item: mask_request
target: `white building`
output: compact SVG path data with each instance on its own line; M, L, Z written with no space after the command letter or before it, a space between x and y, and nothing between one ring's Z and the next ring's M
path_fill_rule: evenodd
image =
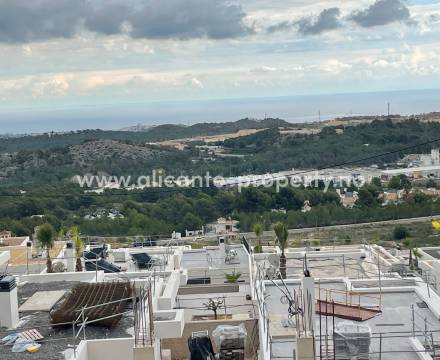
M221 235L235 233L239 232L239 227L238 229L239 221L231 219L219 218L216 223L210 224L210 227L214 229L215 234Z

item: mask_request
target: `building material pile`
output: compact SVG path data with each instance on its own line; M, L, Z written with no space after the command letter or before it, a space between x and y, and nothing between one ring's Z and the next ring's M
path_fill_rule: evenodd
M243 324L239 326L220 325L212 333L219 355L219 360L244 360L245 348L245 342L247 335L246 329Z
M89 284L81 284L74 287L69 295L58 309L52 311L50 314L52 324L62 324L75 322L78 318L82 321L81 311L85 308L83 318L92 324L109 327L115 326L122 318L122 314L126 309L132 295L132 289L129 282L105 282L107 283Z

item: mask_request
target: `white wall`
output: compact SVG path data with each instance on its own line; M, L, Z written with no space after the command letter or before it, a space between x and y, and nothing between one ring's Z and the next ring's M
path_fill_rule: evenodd
M19 282L41 283L56 282L64 281L81 282L95 282L96 276L95 272L66 272L62 273L47 273L41 274L19 275ZM98 282L104 279L104 271L98 271Z
M87 360L128 360L133 359L134 338L121 338L117 339L112 339L90 340L87 341L87 351L88 355Z
M13 328L17 328L19 321L18 302L17 287L15 287L12 291L8 292L0 292L0 327Z
M176 304L176 298L177 294L180 284L180 271L173 271L170 275L166 283L165 288L162 294L162 296L158 297L157 302L158 310L169 310L174 308Z
M154 317L161 316L165 316L172 315L174 318L171 320L166 320L162 321L154 320L155 335L157 339L175 338L179 338L182 336L185 324L184 317L184 309L178 309L171 311L154 311Z

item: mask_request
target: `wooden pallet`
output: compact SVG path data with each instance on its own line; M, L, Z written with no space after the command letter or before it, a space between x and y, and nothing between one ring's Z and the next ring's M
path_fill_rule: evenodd
M39 331L35 329L30 329L32 330L29 330L19 333L19 338L26 340L35 341L37 342L43 340L44 338Z
M352 320L357 321L365 321L370 319L376 316L381 313L381 309L376 309L368 308L360 306L355 306L347 305L340 303L327 302L322 300L317 301L316 313L325 316L334 316L339 318Z

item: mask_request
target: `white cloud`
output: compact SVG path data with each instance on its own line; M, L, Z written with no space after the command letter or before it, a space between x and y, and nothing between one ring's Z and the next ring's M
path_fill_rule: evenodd
M66 94L70 87L69 79L68 78L72 76L56 75L46 80L36 81L32 86L32 96L35 98L39 98L51 96L57 97L66 95Z
M190 81L193 86L197 88L202 89L204 88L204 84L198 79L194 77L190 79L192 80Z

